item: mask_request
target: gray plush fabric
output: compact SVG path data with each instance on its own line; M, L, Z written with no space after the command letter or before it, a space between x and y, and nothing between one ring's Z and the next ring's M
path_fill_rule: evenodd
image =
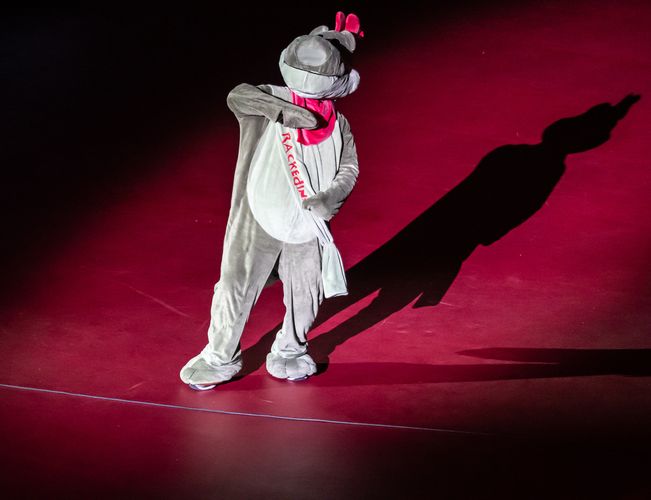
M285 51L283 51L279 63L279 67L285 83L297 94L303 97L319 99L337 99L348 95L354 92L358 88L360 81L360 76L356 70L352 70L340 76L324 75L316 73L289 65L285 60Z
M277 262L284 292L284 301L287 308L281 335L277 337L272 352L282 358L307 360L307 333L314 320L323 296L320 247L316 239L300 244L285 243L269 236L256 221L249 207L246 185L252 158L261 136L270 121L279 122L290 128L316 128L317 120L311 112L273 95L274 90L285 98L290 95L287 88L242 84L232 90L226 101L240 123L240 143L229 216L224 242L220 281L215 285L208 336L209 342L200 355L191 359L181 371L181 378L185 383L197 384L224 381L224 369L231 378L241 367L240 337L251 310ZM353 138L346 118L338 112L337 116L343 136L343 146L339 170L330 188L319 195L325 214L332 217L352 190L357 176L357 157ZM302 362L284 370L288 378L298 378L303 367L312 374L315 368L308 362ZM271 374L283 377L280 372Z
M211 365L206 361L202 352L190 360L183 368L180 373L180 377L183 382L187 384L212 386L216 384L230 380L242 370L242 359L239 357L229 363L218 366Z
M318 194L315 198L304 204L306 208L311 205L323 219L330 220L339 210L352 191L356 183L359 172L356 146L349 122L342 113L337 112L337 119L341 132L343 144L338 172L330 187L325 191ZM291 101L291 91L286 87L264 85L259 88L285 101ZM289 128L295 128L286 124Z
M235 174L231 207L224 245L224 253L227 246L241 244L235 239L242 230L246 230L247 224L242 220L243 216L242 208L245 204L249 213L246 192L246 184L253 154L269 120L282 122L286 126L292 128L314 128L317 124L316 119L312 113L291 103L291 94L286 87L263 85L257 87L247 84L241 84L231 91L227 100L228 105L238 119L240 126L240 137L239 154ZM337 112L337 118L341 131L343 145L338 173L329 188L318 196L319 200L313 200L328 221L337 212L343 203L353 190L359 173L357 153L353 135L349 123L343 114Z
M249 210L246 218L250 230L241 236L245 247L225 249L222 262L222 274L216 286L211 309L211 321L208 333L209 342L203 356L212 366L220 366L240 357L239 340L249 315L277 261L279 261L279 276L283 282L284 300L287 307L283 328L287 345L283 350L289 357L299 355L306 351L306 335L313 322L323 295L320 278L321 270L319 245L316 240L300 244L285 244L268 236L257 223Z
M326 220L330 220L339 210L352 191L356 183L359 172L356 148L349 123L342 114L338 113L338 118L343 139L342 155L340 161L339 169L336 176L331 185L327 190L316 196L322 201L321 210L321 214L317 210L317 214L322 216Z
M329 188L337 173L343 147L343 137L337 120L331 135L317 144L306 146L294 141L295 130L278 123L269 122L267 127L258 143L256 152L252 159L247 184L247 192L250 207L257 221L267 233L275 238L288 243L301 243L313 239L315 235L315 222L319 227L316 235L324 234L323 218L301 206L297 184L309 197ZM273 94L286 100L291 99L291 93L285 88L271 87Z
M316 364L310 355L306 353L296 358L285 358L275 353L272 347L272 351L267 355L266 362L267 371L276 378L294 380L302 380L317 372L317 368Z
M307 35L296 38L287 48L284 52L284 62L293 67L321 75L326 76L342 76L346 71L345 66L340 53L331 43L327 41L321 36L313 36Z

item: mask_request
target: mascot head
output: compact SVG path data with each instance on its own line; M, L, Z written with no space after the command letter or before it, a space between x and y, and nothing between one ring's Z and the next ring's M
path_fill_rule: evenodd
M356 49L357 38L362 38L364 34L360 29L359 18L354 14L345 15L338 11L336 18L336 25L334 31L325 26L320 26L311 31L310 34L297 37L281 54L279 65L285 84L296 94L304 98L323 99L336 99L353 93L359 85L360 77L357 71L351 68L350 62L352 54Z
M553 123L544 130L542 144L549 149L565 155L587 151L605 143L609 138L618 121L622 119L633 105L642 97L636 94L630 94L615 105L603 103L593 107L583 114L573 117L565 118Z

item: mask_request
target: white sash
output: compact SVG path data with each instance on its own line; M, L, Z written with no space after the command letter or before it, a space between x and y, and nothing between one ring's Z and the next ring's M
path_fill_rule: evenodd
M336 247L331 233L325 221L313 213L302 208L302 201L316 194L309 177L294 138L295 130L284 127L281 123L273 123L269 125L275 127L276 143L283 159L283 167L296 202L312 226L321 246L322 252L322 278L325 298L348 294L347 290L345 272L340 253Z

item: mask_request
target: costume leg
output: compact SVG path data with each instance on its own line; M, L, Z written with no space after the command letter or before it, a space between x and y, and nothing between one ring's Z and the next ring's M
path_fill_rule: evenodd
M319 306L323 299L320 247L316 239L303 244L284 244L281 252L279 264L279 275L283 284L284 300L286 311L282 329L277 335L267 359L267 370L275 377L295 380L304 378L316 372L316 365L307 352L307 333L314 322Z
M277 260L282 248L282 243L268 235L254 219L248 207L242 209L241 218L238 222L238 231L225 239L220 280L215 286L211 309L211 320L208 332L208 343L201 353L190 360L180 372L181 379L187 384L209 384L227 381L242 369L241 352L239 341L246 321Z

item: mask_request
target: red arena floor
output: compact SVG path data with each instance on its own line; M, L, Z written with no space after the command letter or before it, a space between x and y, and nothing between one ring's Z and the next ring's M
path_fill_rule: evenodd
M205 345L213 283L217 282L238 143L237 123L224 104L227 91L241 81L281 84L277 55L296 36L333 19L337 7L312 8L286 24L283 13L269 7L248 18L245 11L130 13L29 12L3 19L3 43L10 49L9 88L4 97L11 122L4 125L3 178L2 301L0 305L0 429L3 446L0 487L3 498L202 498L329 499L352 498L582 498L651 499L651 258L651 107L651 4L645 1L499 2L399 10L356 7L366 33L355 63L363 79L359 91L337 104L351 122L360 158L360 181L331 227L348 271L350 296L331 300L323 307L309 343L320 373L301 384L272 379L263 364L284 311L278 282L264 291L243 334L244 376L208 392L193 392L178 379L179 368ZM563 159L540 144L542 133L552 122L581 115L557 125L557 132L576 152ZM228 51L245 24L249 39ZM630 93L642 96L613 108Z

